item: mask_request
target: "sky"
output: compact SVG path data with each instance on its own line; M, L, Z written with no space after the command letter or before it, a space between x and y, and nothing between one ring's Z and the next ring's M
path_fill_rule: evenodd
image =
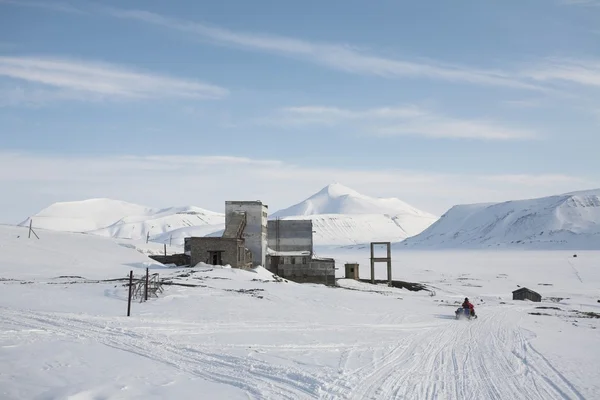
M156 207L191 205L222 212L225 200L264 200L272 212L299 202L333 181L374 197L397 197L420 209L439 215L455 204L500 201L535 197L600 187L600 0L440 1L345 0L289 2L273 1L84 1L60 2L0 0L0 186L0 222L17 223L54 202L106 197Z

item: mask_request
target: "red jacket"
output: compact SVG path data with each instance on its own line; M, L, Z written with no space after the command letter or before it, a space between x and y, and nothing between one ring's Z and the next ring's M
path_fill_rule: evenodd
M469 308L470 310L474 310L474 306L469 302L463 302L462 307L465 308Z

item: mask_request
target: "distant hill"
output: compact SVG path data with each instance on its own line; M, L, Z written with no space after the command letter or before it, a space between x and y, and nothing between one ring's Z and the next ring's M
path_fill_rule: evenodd
M116 200L100 198L81 201L55 203L31 217L34 227L58 231L81 232L108 237L131 239L144 239L149 232L151 241L181 245L185 237L194 236L219 236L224 228L225 217L223 213L218 213L192 206L176 207L157 209ZM312 219L315 232L314 241L316 245L345 245L363 243L374 241L398 241L421 232L438 218L394 198L385 199L366 196L339 184L331 184L299 204L273 214L269 218L300 219ZM29 225L30 217L19 225Z
M337 244L341 245L363 243L374 241L399 241L419 233L436 221L437 217L414 207L396 198L377 198L366 196L338 183L329 185L300 203L272 214L269 218L294 219L312 219L316 233L314 239L316 244Z
M403 248L488 248L509 247L551 249L600 249L600 189L596 189L527 200L510 201L499 203L464 205L454 206L435 223L421 233L396 245Z
M196 207L175 207L163 209L156 209L112 199L89 199L91 200L55 203L19 224L26 226L33 218L33 227L57 231L74 232L84 232L107 237L134 239L143 239L150 232L150 238L183 228L217 225L216 230L224 224L224 214L217 213Z

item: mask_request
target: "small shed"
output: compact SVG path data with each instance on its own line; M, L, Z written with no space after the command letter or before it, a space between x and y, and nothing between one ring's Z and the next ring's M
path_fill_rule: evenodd
M541 300L542 296L538 293L534 291L524 287L516 290L512 292L513 294L513 300L529 300L535 302L541 302Z
M345 278L347 279L351 279L358 280L359 278L359 264L357 263L346 263L345 266Z

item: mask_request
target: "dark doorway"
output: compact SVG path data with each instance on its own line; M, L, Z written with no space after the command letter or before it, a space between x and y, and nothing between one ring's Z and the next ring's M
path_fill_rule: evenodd
M222 265L222 251L209 251L209 263L212 265Z

